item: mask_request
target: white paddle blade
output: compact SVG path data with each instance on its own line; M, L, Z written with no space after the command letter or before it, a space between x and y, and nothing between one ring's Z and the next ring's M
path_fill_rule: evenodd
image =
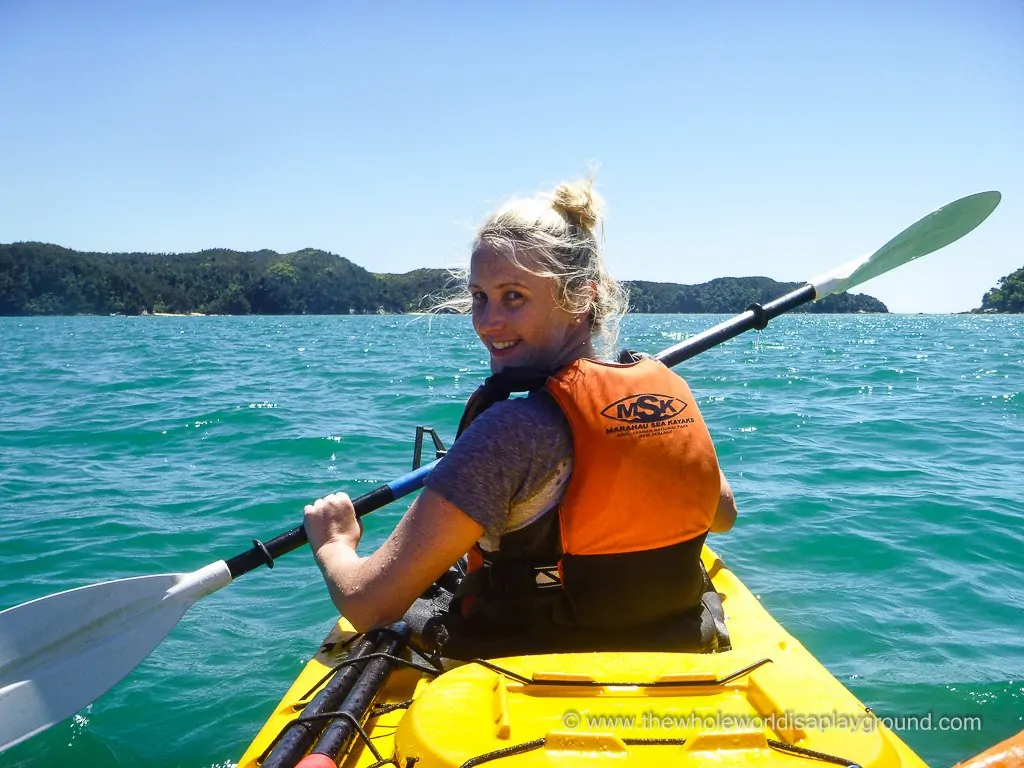
M949 245L975 229L994 211L1001 199L1001 194L995 190L971 195L952 202L934 211L906 229L872 254L861 257L808 281L815 289L817 299L849 289L897 267Z
M232 579L224 561L219 561L189 574L164 574L109 581L54 594L0 612L0 752L61 721L93 702L133 670L166 636L195 601L228 584Z

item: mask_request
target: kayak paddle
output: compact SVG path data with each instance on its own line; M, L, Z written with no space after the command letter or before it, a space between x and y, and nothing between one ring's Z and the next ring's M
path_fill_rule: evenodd
M169 633L192 604L262 565L273 567L274 560L307 542L302 525L264 543L254 539L252 548L228 560L217 561L191 573L153 575L109 581L46 596L0 612L0 752L78 712L106 692L137 666ZM971 195L946 205L916 222L871 255L849 262L809 281L805 286L763 306L755 303L744 313L655 355L657 359L671 367L752 328L763 329L769 320L797 306L852 287L945 246L969 233L988 217L1000 202L1000 192L990 191ZM354 504L359 517L418 490L439 459L355 499Z
M163 574L114 580L73 589L33 600L0 612L0 752L78 712L106 692L130 672L166 637L193 603L231 583L236 578L265 564L272 568L275 559L307 543L305 530L301 525L264 543L254 539L252 548L228 560L219 560L191 573ZM358 516L363 516L419 489L438 459L353 500Z
M974 194L954 201L932 212L906 229L872 254L855 259L810 280L802 287L765 305L753 305L745 312L653 356L668 366L672 367L750 329L763 329L771 319L803 304L852 288L893 269L949 245L972 231L992 213L1002 198L996 190Z

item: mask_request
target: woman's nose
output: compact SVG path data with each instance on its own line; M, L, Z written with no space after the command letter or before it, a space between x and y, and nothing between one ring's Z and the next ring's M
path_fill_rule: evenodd
M489 302L478 310L476 323L478 332L482 333L493 332L499 330L505 325L506 321L504 309L496 302Z

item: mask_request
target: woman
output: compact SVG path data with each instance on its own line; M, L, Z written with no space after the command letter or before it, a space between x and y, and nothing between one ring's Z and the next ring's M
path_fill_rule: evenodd
M355 554L362 530L347 494L334 494L305 507L305 528L336 607L361 632L397 619L468 551L469 575L461 582L450 610L434 610L432 636L475 656L495 642L497 652L514 650L699 646L706 649L727 638L720 620L712 624L702 604L715 597L698 559L706 534L731 529L737 508L693 396L684 380L650 358L619 364L599 361L599 348L611 348L627 301L621 286L605 271L599 246L600 200L588 182L560 184L551 195L513 201L495 211L477 232L467 281L474 328L490 355L491 379L471 400L457 440L387 541L368 558ZM528 396L506 400L510 391L531 390Z

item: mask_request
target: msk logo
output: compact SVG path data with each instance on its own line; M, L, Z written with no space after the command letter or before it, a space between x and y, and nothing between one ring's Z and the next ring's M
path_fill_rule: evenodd
M667 420L676 416L684 410L687 404L683 401L671 396L655 394L641 394L623 398L610 404L601 411L602 415L613 420L631 423L655 423Z

